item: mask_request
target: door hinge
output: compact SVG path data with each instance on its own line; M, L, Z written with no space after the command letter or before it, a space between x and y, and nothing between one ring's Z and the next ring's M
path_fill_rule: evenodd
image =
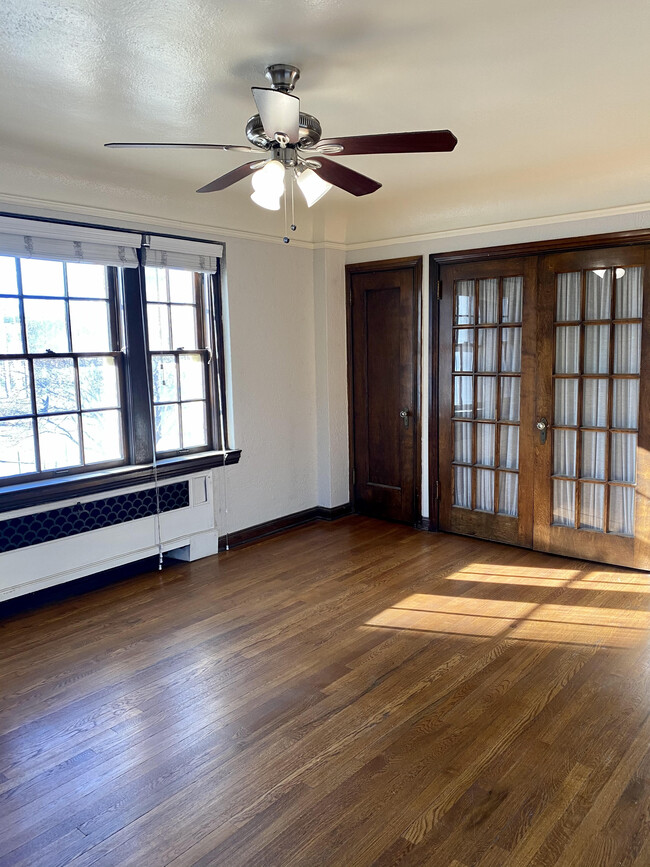
M439 481L436 481L435 484L435 499L438 500L440 499L439 494Z
M356 471L354 467L352 470L352 483L353 485L356 484Z
M441 301L442 295L442 281L438 279L437 284L437 299Z

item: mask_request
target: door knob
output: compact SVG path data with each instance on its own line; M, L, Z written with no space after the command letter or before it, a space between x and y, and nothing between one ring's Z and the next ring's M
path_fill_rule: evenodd
M545 444L547 436L547 432L548 424L546 418L541 417L536 424L536 428L540 433L540 444Z
M409 427L409 417L410 413L408 408L403 408L399 414L403 421L405 429Z

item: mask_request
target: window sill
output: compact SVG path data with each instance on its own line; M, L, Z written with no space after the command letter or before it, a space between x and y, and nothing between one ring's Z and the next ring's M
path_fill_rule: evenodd
M126 487L154 482L154 470L151 464L121 467L38 482L11 485L0 489L0 513L44 504L96 493L103 493ZM241 456L241 449L203 452L190 455L159 460L157 466L157 478L161 481L214 468L238 463Z

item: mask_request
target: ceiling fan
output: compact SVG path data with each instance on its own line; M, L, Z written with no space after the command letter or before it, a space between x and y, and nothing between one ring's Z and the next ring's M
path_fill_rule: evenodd
M287 170L291 171L291 183L295 179L310 207L334 185L356 196L363 196L374 192L381 187L380 183L333 160L328 157L368 154L448 152L454 149L458 139L448 130L419 131L321 139L321 126L317 118L300 110L300 101L292 92L300 76L299 68L286 64L274 64L266 68L266 76L271 82L271 88L251 87L258 112L246 124L246 136L252 146L190 143L142 142L111 142L104 146L112 148L194 148L256 153L260 150L267 152L267 158L246 163L221 176L197 190L200 194L222 190L251 175L254 191L251 198L258 204L271 210L278 210L284 190L284 181Z

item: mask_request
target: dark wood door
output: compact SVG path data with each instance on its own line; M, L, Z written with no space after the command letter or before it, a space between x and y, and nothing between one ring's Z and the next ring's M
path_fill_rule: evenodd
M546 442L536 441L536 463L534 547L546 551L645 569L650 569L650 318L647 311L650 300L649 251L644 247L622 247L551 255L541 258L539 272L537 418L548 423Z
M535 360L535 258L521 258L443 266L440 272L442 295L439 305L439 529L532 547Z
M650 316L650 250L642 245L443 265L441 269L442 297L439 307L439 438L440 528L561 554L650 570Z
M350 311L352 461L354 506L360 513L390 520L415 523L419 513L417 475L419 471L418 444L419 416L418 412L419 326L421 263L419 259L347 267Z

